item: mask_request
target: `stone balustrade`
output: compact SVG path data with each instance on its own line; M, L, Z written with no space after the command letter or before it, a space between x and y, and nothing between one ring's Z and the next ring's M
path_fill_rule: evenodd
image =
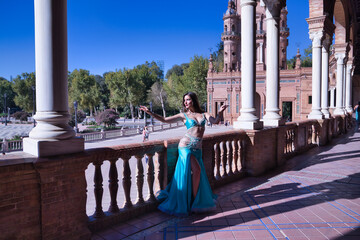
M3 226L2 235L4 239L22 238L37 239L89 239L92 231L96 231L156 209L157 205L155 198L156 192L166 186L171 177L171 170L175 163L168 161L176 157L179 138L166 141L154 141L87 150L81 153L44 158L38 158L25 153L0 161L0 225ZM330 119L308 120L260 130L234 130L229 132L207 135L203 141L203 158L206 171L210 184L214 188L247 176L258 176L282 165L287 159L318 145L325 145L333 138L345 133L352 125L351 116L338 116Z

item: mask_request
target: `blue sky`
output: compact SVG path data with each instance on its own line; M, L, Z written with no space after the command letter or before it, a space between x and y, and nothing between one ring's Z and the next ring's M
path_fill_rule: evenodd
M210 48L214 50L219 42L223 26L222 17L227 8L227 0L189 0L175 1L155 0L151 1L139 0L68 0L68 65L69 71L81 68L89 70L93 74L98 74L126 67L131 68L146 61L163 60L165 65L165 72L175 64L189 62L191 57L198 55L209 56ZM0 0L0 8L3 12L0 16L0 76L8 79L24 72L35 72L34 25L34 0ZM296 54L296 48L300 48L301 52L311 44L308 35L308 26L305 19L309 16L308 0L287 0L288 14L288 25L290 29L289 44L287 57L290 58Z

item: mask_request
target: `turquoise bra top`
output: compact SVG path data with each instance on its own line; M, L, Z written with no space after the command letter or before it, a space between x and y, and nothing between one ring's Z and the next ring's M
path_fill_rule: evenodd
M184 114L186 118L186 120L185 124L187 128L188 129L189 129L195 126L199 126L204 127L206 122L206 119L204 114L203 113L203 117L200 122L197 122L197 120L190 118L184 113Z

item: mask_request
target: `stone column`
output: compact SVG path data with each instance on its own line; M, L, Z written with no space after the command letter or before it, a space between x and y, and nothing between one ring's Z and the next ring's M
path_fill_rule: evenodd
M24 151L33 155L41 157L79 152L84 150L84 140L80 138L75 138L75 133L68 123L70 116L68 110L68 98L67 77L68 73L67 62L67 0L35 0L34 4L35 16L35 43L36 77L36 101L37 111L34 117L37 121L37 125L29 134L29 138L24 138Z
M255 16L256 0L241 0L241 14L242 18L241 25L241 35L246 37L242 38L241 45L241 88L242 92L241 97L242 106L240 112L241 114L238 118L234 123L234 128L241 129L262 129L262 123L256 115L255 102L256 80L256 67L256 60L255 53L256 49L255 34Z
M350 63L347 64L346 77L346 85L345 98L345 102L346 110L348 113L352 113L353 112L352 103L351 105L352 95L352 78L351 74L352 70L352 64Z
M330 109L334 109L335 107L335 88L331 88L330 91Z
M261 41L259 44L259 52L260 50L259 57L259 62L262 63L263 63L263 44Z
M334 111L334 115L343 115L346 113L345 112L343 108L343 78L344 64L344 60L346 56L346 54L344 53L335 53L335 57L337 60L337 71L336 78L337 76L336 83L336 107Z
M310 34L310 38L312 41L312 110L310 114L308 116L309 119L323 119L324 117L323 113L320 111L321 109L320 105L321 95L321 52L322 46L323 30L319 30L321 31L311 32Z
M263 118L264 126L275 126L284 125L285 122L280 115L279 102L279 84L280 80L279 61L279 29L280 13L282 6L279 1L264 1L266 5L266 12L267 42L266 57L267 61L266 78L266 113Z
M328 82L329 74L329 49L331 42L331 38L327 33L326 36L322 44L322 74L321 72L322 77L321 88L321 112L323 113L325 118L330 118L329 107L328 100L329 80Z

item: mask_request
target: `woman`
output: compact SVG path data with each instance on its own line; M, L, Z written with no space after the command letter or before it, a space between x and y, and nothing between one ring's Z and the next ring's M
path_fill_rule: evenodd
M184 112L170 117L165 118L149 111L147 107L141 105L139 109L144 111L158 120L165 123L173 123L181 120L186 124L187 131L184 137L180 140L178 148L179 157L177 161L173 178L165 190L160 191L157 197L159 201L162 201L158 208L162 211L169 214L177 216L186 216L193 212L202 212L215 209L216 205L216 195L213 194L207 178L202 158L202 139L204 134L206 121L215 124L219 123L223 113L227 106L225 105L221 106L218 116L215 118L208 113L204 113L201 109L196 94L191 91L183 95L183 102Z
M146 125L143 130L143 142L147 141L148 139L149 141L149 131Z
M360 100L358 103L354 108L355 114L356 126L355 131L358 131L360 123Z

